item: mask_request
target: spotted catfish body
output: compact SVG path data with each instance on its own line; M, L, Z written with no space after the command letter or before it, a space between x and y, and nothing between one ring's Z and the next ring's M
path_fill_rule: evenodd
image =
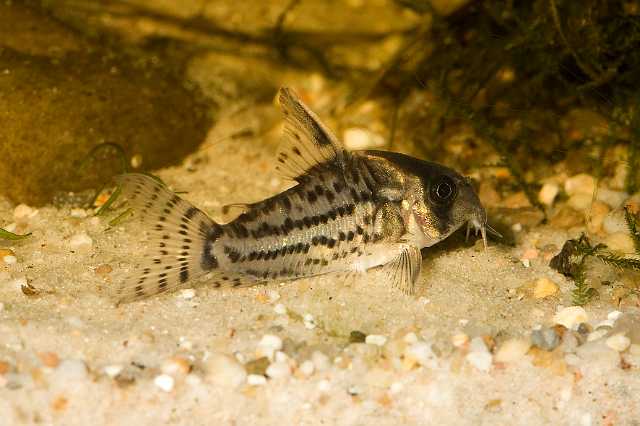
M150 177L138 174L123 175L118 179L127 198L149 230L152 250L148 259L123 280L117 294L119 301L129 301L164 292L208 274L212 286L246 286L276 280L285 280L336 272L363 271L376 267L384 267L392 284L406 293L412 293L420 271L421 259L420 249L437 243L467 222L485 233L486 215L470 183L456 172L439 164L422 161L402 154L378 151L347 152L338 140L289 89L281 89L279 99L286 121L284 141L277 158L279 171L296 182L295 186L266 200L244 206L245 212L228 224L217 224L199 210Z

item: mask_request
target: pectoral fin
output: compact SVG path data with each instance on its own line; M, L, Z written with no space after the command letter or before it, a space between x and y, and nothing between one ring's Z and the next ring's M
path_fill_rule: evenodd
M410 295L415 292L415 284L420 274L422 259L420 249L414 246L407 245L394 260L385 266L385 271L389 272L393 286L399 289L405 294Z

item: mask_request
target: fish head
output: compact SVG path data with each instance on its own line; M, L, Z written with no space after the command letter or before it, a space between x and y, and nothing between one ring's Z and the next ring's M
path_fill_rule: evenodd
M437 163L425 161L399 153L376 151L368 151L370 158L385 159L388 163L384 175L395 175L387 170L393 170L399 178L391 179L396 182L401 181L403 218L408 240L419 247L428 247L443 240L465 224L481 232L486 248L486 231L494 232L487 224L487 215L470 180L452 169Z
M422 239L421 246L430 246L446 238L465 224L481 232L486 248L487 215L470 180L451 169L435 163L423 162L423 167L417 176L420 187L414 190L415 196L410 208L411 220L415 221L414 232L418 239Z

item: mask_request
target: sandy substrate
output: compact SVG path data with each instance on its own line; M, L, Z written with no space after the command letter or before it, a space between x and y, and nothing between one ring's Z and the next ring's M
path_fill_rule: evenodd
M236 425L275 424L638 424L640 386L638 341L621 354L608 346L607 336L580 346L566 338L553 352L527 347L533 329L553 324L553 313L570 304L571 283L550 269L542 255L526 267L519 259L526 245L560 245L569 236L562 232L539 229L523 235L515 249L493 245L487 252L456 242L426 253L417 296L407 298L385 284L384 277L372 275L354 278L332 277L237 290L217 290L195 285L195 293L186 290L115 308L106 295L120 271L126 270L145 249L141 230L127 225L108 230L107 219L86 217L77 211L47 207L15 220L14 206L1 202L0 217L34 233L28 241L2 245L15 251L16 262L0 266L0 416L3 424L223 424ZM189 190L185 197L219 219L222 203L259 199L287 186L270 169L272 150L246 141L219 145L192 156L183 167L158 172L173 188ZM517 290L542 276L559 284L558 294L538 300ZM613 307L595 302L585 309L592 326L605 319ZM368 335L365 343L348 343L354 329ZM21 290L25 278L38 294L29 296ZM506 341L523 343L498 355ZM630 309L617 322L638 312Z

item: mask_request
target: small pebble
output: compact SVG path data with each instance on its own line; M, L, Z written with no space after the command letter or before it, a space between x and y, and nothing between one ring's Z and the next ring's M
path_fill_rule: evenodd
M614 311L609 312L607 316L608 319L614 321L614 322L618 320L623 314L621 311L614 310Z
M266 371L266 375L271 378L275 379L279 379L289 377L291 374L291 368L287 362L275 362L270 364Z
M557 333L555 329L551 328L544 328L537 330L533 330L531 336L531 344L543 350L547 351L551 351L555 349L560 343L560 337Z
M544 204L550 206L552 205L556 197L559 192L559 186L554 183L545 183L542 187L538 195L539 201Z
M413 344L418 342L419 340L415 332L409 332L403 337L403 341L408 344Z
M15 207L13 214L15 219L19 221L25 219L34 217L38 214L38 210L24 204L20 204Z
M566 193L570 196L577 194L582 194L593 195L595 188L595 180L593 176L586 174L582 173L573 176L565 180L564 187Z
M87 217L87 213L86 210L79 208L73 208L72 210L71 208L70 216L76 218L85 218Z
M495 354L495 358L496 362L503 362L507 363L516 361L522 358L527 352L531 346L531 342L528 340L515 338L507 340L503 343Z
M245 368L233 357L223 354L213 354L207 361L205 366L206 378L212 383L219 386L234 388L239 386L245 383L247 375Z
M186 288L188 289L182 289L179 294L179 295L182 299L189 300L193 299L196 295L196 293L195 289L191 288Z
M64 359L58 366L56 370L56 374L65 382L71 380L75 380L79 381L86 380L88 376L86 364L82 360L76 359Z
M108 377L113 378L117 377L123 370L123 366L121 365L114 364L112 365L108 365L103 368L104 373L108 376Z
M308 377L309 377L314 373L315 369L314 363L310 360L307 360L300 364L300 365L298 369L303 376Z
M11 255L7 255L2 258L4 263L8 265L11 265L16 263L17 262L17 258L15 256Z
M274 312L279 315L283 315L287 313L287 308L281 303L279 303L274 306Z
M406 360L411 364L417 363L418 364L425 367L433 367L437 361L436 355L434 353L430 344L426 342L417 342L410 345L405 349L404 354Z
M95 271L96 275L103 276L103 277L109 274L113 271L113 268L108 264L102 264L97 267L96 267Z
M281 338L275 335L268 334L263 336L261 340L258 344L258 348L257 351L259 356L263 356L269 358L270 360L273 359L274 353L282 349L283 342Z
M349 339L349 343L362 343L366 341L367 335L364 333L358 330L354 330L350 332Z
M303 321L305 328L309 329L313 329L317 326L316 325L313 315L312 315L308 313L303 316Z
M85 233L80 233L72 236L69 241L70 246L74 248L87 247L91 247L93 243L93 241L90 236L89 236Z
M60 361L60 360L57 354L53 352L42 352L38 354L38 356L43 365L50 368L55 368L59 365Z
M557 285L547 277L542 277L537 280L534 287L533 292L533 297L536 299L541 299L546 297L553 296L557 293L559 289Z
M322 352L318 351L314 351L311 356L311 361L313 362L314 366L317 371L324 371L331 367L331 363L328 356Z
M604 242L610 250L617 252L620 254L630 254L635 253L633 241L630 235L626 232L617 232L607 236Z
M615 209L622 205L625 200L627 199L628 195L626 192L620 191L616 191L606 188L600 187L597 192L596 196L598 201L602 202L606 204L610 207Z
M625 218L625 214L623 209L614 209L608 213L605 217L603 221L602 228L607 234L624 233L628 231Z
M592 332L588 334L587 338L587 342L592 342L598 340L602 338L608 334L609 330L603 328Z
M631 342L629 338L622 334L619 333L607 338L606 343L607 346L619 352L622 352L629 348Z
M250 374L247 377L247 382L249 385L256 386L261 386L266 384L266 377L262 375Z
M331 389L331 383L327 380L325 379L318 382L318 390L325 393L330 391Z
M580 324L588 321L588 317L586 312L583 307L577 306L570 306L572 307L567 307L556 313L553 319L554 323L562 325L568 329L574 329Z
M27 277L22 276L14 279L10 282L10 286L14 288L19 291L22 291L22 288L28 286L28 282L26 278Z
M367 335L365 341L366 344L369 344L379 346L384 346L388 338L382 335Z
M404 389L404 385L402 383L398 382L393 382L395 383L392 383L389 390L391 394L397 395L398 394Z
M464 346L468 344L469 340L469 336L467 334L463 333L458 333L454 335L453 335L451 339L452 344L456 347L459 348Z
M267 289L267 294L269 301L269 302L273 303L279 300L281 297L278 291L273 289L269 289L268 291Z
M466 360L473 366L478 370L483 372L487 372L491 369L492 361L492 355L487 351L485 352L471 352L466 355Z
M157 375L154 379L154 384L160 389L165 392L169 392L174 389L175 382L174 378L169 375L165 374Z
M568 205L575 210L580 211L585 211L590 208L593 201L593 197L592 194L578 193L571 196L567 201Z
M166 360L162 365L161 370L164 374L173 376L182 375L186 375L191 371L192 367L191 362L187 359L183 357L179 356L175 356Z

